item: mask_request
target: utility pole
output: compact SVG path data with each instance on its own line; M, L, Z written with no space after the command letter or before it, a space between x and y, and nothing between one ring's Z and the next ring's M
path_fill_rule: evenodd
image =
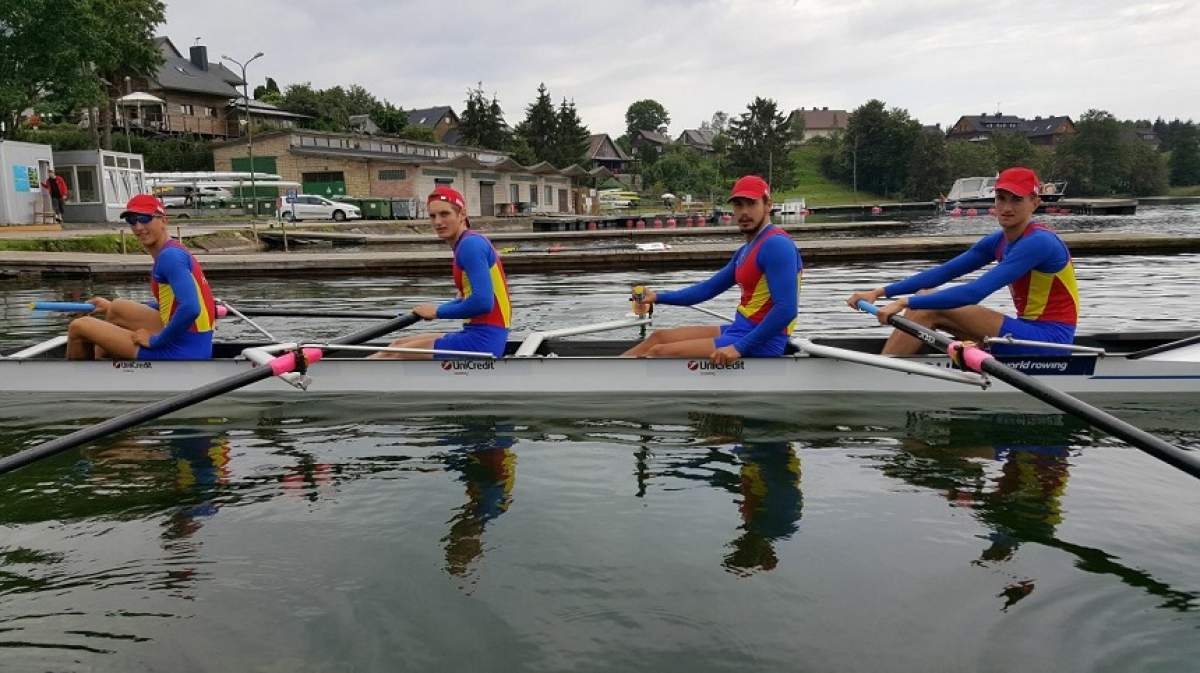
M244 113L247 127L248 141L247 147L249 160L252 191L252 211L251 215L252 219L256 219L258 210L253 151L253 129L249 109L248 82L246 74L246 70L250 63L264 55L262 52L258 52L244 63L235 60L226 55L222 55L222 60L227 60L240 67L243 86Z

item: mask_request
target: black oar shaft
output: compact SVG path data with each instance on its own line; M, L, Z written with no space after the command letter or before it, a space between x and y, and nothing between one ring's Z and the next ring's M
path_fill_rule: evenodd
M165 415L268 378L276 374L271 366L261 366L139 408L108 420L82 429L65 436L0 459L0 474L14 470L37 460L57 454ZM330 342L349 345L365 342L418 322L422 318L410 313L341 337Z
M1075 416L1145 452L1193 476L1200 478L1200 455L1177 447L1158 437L1012 368L993 358L982 361L981 368L983 372L1060 410ZM889 322L895 327L943 351L949 348L953 340L946 336L900 315L892 315Z
M354 320L386 320L394 317L396 313L361 311L325 311L309 309L263 309L238 307L239 312L249 317L276 317L299 318L320 318Z
M258 367L241 373L139 408L92 426L87 427L67 435L0 459L0 474L19 468L35 461L82 445L110 434L116 433L183 408L270 377L273 373L270 367Z

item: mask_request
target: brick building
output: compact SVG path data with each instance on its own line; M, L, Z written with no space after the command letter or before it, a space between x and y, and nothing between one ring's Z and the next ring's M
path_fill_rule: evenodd
M258 171L278 174L285 180L302 183L302 193L334 197L339 195L422 199L439 184L451 185L467 197L469 215L478 216L511 212L513 203L523 210L541 213L575 213L572 177L579 174L579 166L560 170L545 162L531 166L523 166L503 153L490 150L420 142L391 137L294 129L254 135L254 168ZM250 169L245 137L213 144L215 171L245 171Z

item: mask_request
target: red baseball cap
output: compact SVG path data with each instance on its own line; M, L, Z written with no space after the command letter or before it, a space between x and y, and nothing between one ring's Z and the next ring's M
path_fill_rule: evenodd
M727 202L731 201L735 198L747 198L756 200L770 197L770 188L767 182L759 176L753 175L747 175L738 179L733 188L730 196L727 200Z
M1040 195L1040 180L1033 170L1023 167L1012 167L1001 172L995 185L995 189L1007 191L1017 196Z
M166 214L164 207L161 201L153 195L147 194L139 194L132 197L127 203L125 211L121 213L120 218L124 219L127 215L131 214L154 215L165 216Z
M465 199L461 193L450 187L442 185L437 187L431 192L427 198L427 204L434 201L445 201L455 206L460 209L465 210L466 206Z

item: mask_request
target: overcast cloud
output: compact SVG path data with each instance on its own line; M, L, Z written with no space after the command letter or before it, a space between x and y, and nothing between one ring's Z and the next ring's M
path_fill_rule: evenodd
M500 2L411 2L384 0L168 0L165 32L183 53L199 36L215 62L224 53L241 60L260 50L266 55L250 67L252 86L272 75L281 86L310 80L317 87L356 83L404 108L450 104L461 112L466 89L480 81L499 97L510 124L520 122L539 82L545 82L554 99L573 98L592 132L623 133L625 107L639 98L656 98L670 111L672 135L708 120L716 109L739 114L755 95L774 98L785 111L805 105L852 109L873 97L906 109L925 124L952 124L960 115L1000 111L1023 116L1066 114L1076 118L1089 108L1107 109L1120 118L1200 118L1200 9L1191 1L1136 2L1108 0L1037 2L922 0L917 2L737 0L606 0L598 2L507 0Z

